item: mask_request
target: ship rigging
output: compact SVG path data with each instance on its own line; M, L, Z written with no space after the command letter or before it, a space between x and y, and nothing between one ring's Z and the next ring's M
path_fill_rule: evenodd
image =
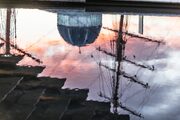
M18 46L15 41L17 36L16 33L16 13L15 9L8 8L1 11L1 17L0 15L1 21L1 29L0 40L2 41L0 44L1 49L5 44L5 51L1 54L0 55L0 67L1 65L0 72L0 76L8 76L15 75L20 76L22 75L35 76L41 72L42 72L45 67L46 66L20 66L16 64L23 59L24 55L25 55L33 60L38 63L42 63L43 62L39 59L33 56L29 53L18 47ZM12 48L20 53L17 54L15 53L12 53ZM14 40L14 42L11 41Z
M1 36L0 35L0 40L4 42L4 43L0 43L3 45L5 43L5 53L2 55L8 56L12 56L10 57L17 56L17 62L12 61L15 63L15 64L21 60L22 60L23 56L26 55L34 60L39 63L41 63L43 62L39 59L33 56L29 53L20 48L19 48L17 44L14 44L10 41L12 41L11 39L17 40L16 39L17 35L16 34L16 13L15 9L7 9L6 12L6 22L4 23L6 23L5 27L6 25L5 30L5 35L4 39L2 36L4 36L0 34ZM19 52L23 54L24 55L16 55L11 53L11 47L18 51ZM11 38L12 31L13 33L14 31L13 35L14 33L14 38ZM14 28L13 32L12 30L12 25ZM5 16L0 16L2 17L1 19Z
M112 52L108 52L108 51L100 47L96 47L96 50L100 52L115 59L114 63L113 68L101 62L98 63L100 69L102 67L112 72L111 80L113 84L112 83L111 97L109 97L104 93L100 91L99 96L111 102L113 111L112 112L116 115L120 114L119 109L120 108L130 113L131 114L141 118L145 117L140 113L134 110L132 110L128 107L123 104L120 97L120 82L122 78L125 78L131 82L135 83L141 86L146 89L149 89L150 87L148 83L144 83L144 82L137 79L139 78L135 75L131 75L125 72L127 71L123 70L123 66L122 63L125 62L129 63L137 67L138 67L152 71L156 70L155 69L154 65L147 65L135 62L130 60L125 56L125 52L126 44L127 41L124 36L126 35L128 36L137 38L144 41L149 42L155 43L159 45L161 44L165 44L164 42L159 40L155 40L150 38L145 37L141 35L137 35L132 33L130 33L126 30L124 30L124 19L125 15L120 15L119 29L117 30L112 29L107 27L104 27L102 28L117 33L117 39L112 41L111 40L113 47L111 48L113 48Z

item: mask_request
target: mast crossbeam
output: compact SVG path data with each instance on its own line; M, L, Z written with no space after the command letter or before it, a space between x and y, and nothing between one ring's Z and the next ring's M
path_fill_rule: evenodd
M43 62L39 59L34 57L29 53L28 53L25 51L19 48L18 46L11 43L10 44L11 48L12 47L21 53L28 56L29 57L39 63L41 63ZM3 40L1 41L6 42L6 40L1 37L0 36L0 40Z
M123 57L123 60L136 66L147 69L153 71L155 70L154 66L150 66L137 63L127 59L126 57ZM99 47L95 49L103 53L112 57L116 57L116 55L112 53L108 52L104 50L100 47Z
M143 65L132 61L127 59L128 58L124 57L123 60L136 66L148 69L149 70L154 71L155 70L154 66Z
M122 104L121 102L118 106L124 110L130 112L132 114L141 118L143 118L143 116L139 113L133 110L132 110L129 108L123 105Z
M156 40L142 36L131 33L122 31L121 34L125 34L129 36L139 38L147 42L152 42L160 44L165 44L165 42L161 40ZM103 27L104 29L108 30L118 33L120 32L117 30L112 29L107 27Z
M130 81L138 84L144 87L145 88L149 88L151 87L147 84L149 83L143 83L143 82L138 80L136 76L131 76L123 71L119 71L121 72L117 74L124 76L122 77L127 78L130 80ZM116 70L109 67L101 63L99 63L99 66L102 66L107 69L113 72L118 72Z
M145 88L149 88L151 87L147 84L149 83L143 83L143 82L138 80L136 76L131 76L128 74L124 72L121 73L124 78L128 78L130 81L138 84L143 86Z

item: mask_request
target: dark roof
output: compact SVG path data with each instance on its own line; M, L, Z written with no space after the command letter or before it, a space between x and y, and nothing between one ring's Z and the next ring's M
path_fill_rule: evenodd
M88 89L60 89L64 85L65 79L61 79L48 77L39 77L41 78L33 77L0 77L0 118L4 120L117 120L112 118L117 118L120 120L119 118L123 118L122 120L127 120L118 115L112 115L110 112L110 103L101 102L95 101L86 101L88 93ZM128 116L125 118L129 118Z

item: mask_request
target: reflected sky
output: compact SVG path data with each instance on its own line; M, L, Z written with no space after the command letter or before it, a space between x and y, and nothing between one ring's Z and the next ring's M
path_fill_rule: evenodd
M180 44L179 40L180 36L179 32L180 24L180 17L172 16L144 16L144 36L165 41L166 45L159 45L155 43L147 42L143 41L143 40L126 36L127 38L127 42L125 52L126 57L131 60L141 63L155 66L156 70L152 72L148 70L139 68L133 65L123 62L123 69L132 75L136 75L142 81L150 83L151 88L146 90L142 87L136 84L130 82L123 78L121 81L121 101L128 106L143 114L146 120L176 120L180 119L180 105L177 103L180 98L180 85L179 81L180 77L179 70L180 72ZM112 59L96 51L96 47L100 46L108 50L110 45L110 40L117 39L117 34L111 31L102 28L99 35L94 43L88 45L80 48L81 54L79 52L79 47L71 45L64 41L60 35L57 28L57 14L43 10L36 10L38 9L29 10L19 9L17 17L17 33L18 37L17 42L20 47L31 53L41 59L47 67L40 76L65 77L67 78L64 88L68 87L73 88L89 88L90 91L88 99L102 100L98 95L100 88L101 81L98 80L100 76L99 68L96 62L101 61L107 64L111 65ZM118 15L102 14L102 26L114 29L118 29L119 20L120 16ZM138 15L128 15L128 30L129 32L138 34ZM110 87L110 82L107 75L112 73L109 73L103 68L105 92L110 96L111 92ZM28 64L37 65L30 59L26 57L20 62L21 65ZM138 120L139 118L131 115L131 120ZM123 113L126 111L119 110Z

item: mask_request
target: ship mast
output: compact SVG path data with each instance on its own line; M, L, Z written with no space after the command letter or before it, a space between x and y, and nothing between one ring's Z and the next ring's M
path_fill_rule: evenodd
M113 83L115 83L114 87L115 85L115 88L113 94L113 106L114 112L116 115L118 111L117 111L119 100L118 94L119 92L118 93L119 89L119 83L120 79L119 78L119 74L121 70L120 71L121 67L121 62L123 58L124 50L124 45L125 43L123 39L122 38L122 33L121 35L123 27L124 15L121 15L120 19L120 23L119 28L118 38L116 42L117 42L116 45L116 56L117 54L116 58L117 64L116 79L115 78Z
M11 26L11 20L12 18L11 17L13 13L15 17L16 17L14 12L11 8L8 8L6 11L6 24L5 35L5 39L0 36L0 40L4 42L5 43L5 55L11 55L10 50L11 47L18 51L19 52L29 57L38 63L42 63L43 62L39 59L35 57L29 53L24 50L20 48L15 44L12 44L10 40ZM15 24L15 39L16 37L16 18L14 20ZM0 47L4 45L4 44L0 44Z
M116 41L114 39L113 42L116 42L116 53L112 53L105 50L100 47L96 48L96 50L101 52L105 54L115 58L116 62L114 68L112 68L100 62L99 64L100 68L101 66L113 72L114 74L112 77L113 82L112 97L110 98L105 95L101 93L100 92L100 97L104 97L106 99L111 101L113 106L113 110L114 114L118 115L118 108L120 108L132 114L141 118L143 118L143 116L139 113L134 110L132 110L127 106L123 105L119 97L120 78L121 75L124 78L128 78L124 80L129 80L129 81L137 84L147 89L151 87L148 84L141 81L140 81L136 75L131 75L122 70L122 65L120 64L124 61L129 63L135 66L146 69L152 71L156 70L155 69L153 65L152 66L140 64L130 60L128 60L124 54L125 49L126 41L123 37L123 35L126 35L132 37L138 38L147 42L156 43L159 45L160 44L165 44L165 42L157 40L156 40L139 35L134 34L126 31L123 31L124 15L121 15L120 17L119 30L115 30L110 28L104 27L103 28L107 30L114 31L112 32L118 33L118 37Z
M115 58L116 60L115 68L111 68L108 66L101 63L99 63L99 66L101 66L113 72L114 74L113 78L112 76L113 82L113 87L112 94L112 98L110 98L105 95L103 95L101 94L102 97L111 101L113 105L113 110L114 114L118 114L118 109L119 107L126 111L127 111L132 114L139 117L143 117L142 115L134 110L132 110L128 107L124 106L121 102L119 96L120 79L120 75L121 76L125 78L131 82L133 82L140 85L145 88L149 88L151 87L147 84L149 83L145 83L139 80L138 79L136 75L133 76L129 74L122 70L122 66L121 65L123 61L127 62L141 68L147 69L151 71L153 71L155 70L154 66L150 66L141 64L127 59L124 55L126 40L123 39L123 34L133 37L139 38L148 42L152 42L160 44L164 44L164 42L148 38L130 33L126 32L123 31L124 15L121 15L120 20L119 26L119 30L114 30L109 28L103 27L105 29L113 31L117 33L118 33L118 37L116 41L116 53L114 54L105 50L104 50L100 47L99 47L95 49L105 54Z
M6 49L5 54L10 54L10 29L11 15L11 9L7 9L7 13L6 16L7 14L6 19L6 39L5 37L6 43Z

